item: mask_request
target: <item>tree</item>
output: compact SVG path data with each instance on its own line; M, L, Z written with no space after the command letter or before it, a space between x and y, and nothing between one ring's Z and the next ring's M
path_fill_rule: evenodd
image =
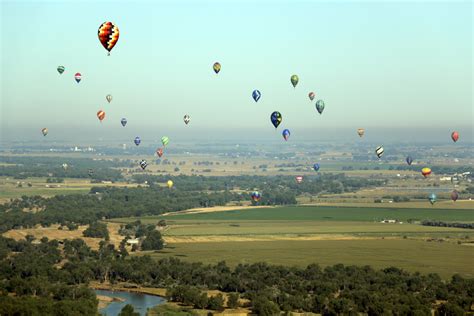
M268 300L267 298L263 297L258 297L252 301L253 304L252 311L258 315L265 316L270 316L279 315L280 311L278 305Z
M129 304L128 304L124 306L118 316L139 316L141 315L137 312L135 312L133 306Z
M239 307L239 294L237 293L231 293L228 295L227 302L227 307L230 308L234 309Z
M223 304L224 306L224 300L223 295L219 293L215 296L211 296L208 300L208 309L220 311L224 310Z
M155 230L148 232L143 242L142 243L142 250L160 250L164 247L163 246L164 243L160 232L159 232Z
M90 224L88 228L84 230L83 235L84 237L103 238L106 240L109 240L109 235L107 227L107 225L103 223L95 222L91 224Z

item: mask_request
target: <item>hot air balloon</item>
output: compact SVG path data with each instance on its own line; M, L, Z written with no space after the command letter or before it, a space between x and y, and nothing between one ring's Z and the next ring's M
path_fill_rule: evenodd
M315 93L314 92L310 92L308 95L308 96L311 102L312 101L313 101L315 97Z
M322 100L318 100L315 105L316 108L320 115L324 111L325 105L324 101Z
M81 80L82 78L82 75L79 73L76 73L75 75L75 79L78 84Z
M290 136L290 131L288 129L284 129L286 130L283 130L282 135L286 142L289 138Z
M88 173L89 177L92 177L94 173L93 169L88 169Z
M65 71L65 67L63 66L58 66L57 69L58 73L61 74Z
M221 68L221 64L219 62L215 62L213 65L213 69L216 74L218 74L220 72Z
M297 183L301 183L303 180L303 176L296 176L295 179Z
M113 49L117 42L119 38L119 31L118 27L111 22L105 22L100 25L100 26L98 30L98 36L99 40L103 46L108 52L108 55L110 55L110 51Z
M261 94L259 90L255 90L252 92L252 96L255 102L256 102L261 98Z
M315 163L313 166L313 168L315 171L319 171L320 167L319 163Z
M146 160L141 160L140 163L140 167L144 170L146 169L147 165L148 165Z
M406 159L407 164L410 165L412 164L413 160L411 156L407 156Z
M421 171L422 174L425 178L431 174L432 172L430 168L425 167L425 169L424 167Z
M452 132L451 137L454 142L457 142L459 138L459 133L457 131L453 131L455 132Z
M62 168L66 171L68 167L68 164L67 163L63 163L62 166Z
M435 193L431 193L428 198L429 202L433 205L437 200L437 197Z
M280 124L282 120L282 115L280 114L281 113L276 111L271 114L271 121L275 128L277 128Z
M172 188L174 183L173 182L172 180L168 180L167 182L167 186L170 190Z
M451 198L455 203L459 197L459 195L457 191L455 190L454 191L453 190L451 194Z
M109 94L106 96L106 100L108 101L109 104L111 102L113 97L111 96L113 95Z
M366 130L362 128L358 128L357 132L360 137L362 137L364 135L365 131Z
M187 126L190 121L190 116L186 114L183 119L184 122Z
M260 201L261 197L261 194L257 191L255 191L251 193L251 197L253 201L257 202Z
M375 152L379 159L380 157L381 159L382 154L383 156L384 150L383 146L378 146L375 151Z
M157 155L161 158L163 154L163 149L162 148L158 148L156 151Z
M141 142L141 140L139 136L137 136L134 140L135 145L138 146Z
M127 123L127 119L126 118L122 118L121 121L122 126L125 127Z
M167 136L163 136L161 139L161 141L164 147L165 146L169 143L169 138Z
M48 129L47 128L43 128L41 131L44 137L45 136L48 134Z
M102 121L105 117L105 112L101 110L100 109L97 113L97 116L100 121L101 123Z
M293 87L297 87L296 86L298 83L299 79L297 75L292 75L290 79L291 83L292 83Z

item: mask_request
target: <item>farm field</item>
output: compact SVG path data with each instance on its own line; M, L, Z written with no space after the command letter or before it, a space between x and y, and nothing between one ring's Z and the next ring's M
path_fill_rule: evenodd
M474 247L449 243L428 242L420 240L400 239L379 239L377 240L332 240L310 241L267 241L196 243L177 243L169 244L163 251L147 253L157 259L172 256L186 261L195 262L213 263L224 261L232 266L239 264L259 262L264 261L270 264L292 265L301 267L314 263L324 266L342 263L346 265L370 265L375 269L394 266L410 271L418 271L422 273L438 273L444 278L448 278L457 272L466 277L474 277L474 271L472 264L474 257Z

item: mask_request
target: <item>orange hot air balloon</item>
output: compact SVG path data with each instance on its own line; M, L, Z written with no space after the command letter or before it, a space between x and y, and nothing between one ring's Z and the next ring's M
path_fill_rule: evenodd
M426 167L424 168L423 168L421 172L422 174L425 178L432 173L431 169Z
M164 149L160 148L156 150L157 155L161 158L163 155L163 150Z
M102 121L105 117L105 112L101 110L100 109L97 113L98 120L99 119L102 123Z
M459 138L459 133L457 131L453 131L455 132L452 132L451 137L454 142L457 142Z
M110 55L110 51L113 49L117 42L119 38L119 30L117 26L111 22L105 22L100 25L100 26L98 30L98 36L100 41L104 48L108 51L108 55Z

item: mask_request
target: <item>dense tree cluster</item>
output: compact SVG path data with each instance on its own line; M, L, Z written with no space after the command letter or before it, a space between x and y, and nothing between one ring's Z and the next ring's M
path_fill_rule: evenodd
M452 223L439 221L427 220L425 220L421 222L422 225L427 226L447 227L461 228L466 229L474 229L474 223L455 223L457 222Z
M95 222L90 224L88 228L83 231L83 236L86 237L98 238L102 238L106 240L109 240L109 233L106 224L98 222Z
M218 294L213 296L208 297L207 293L202 291L196 287L188 286L182 286L181 285L167 289L167 299L173 302L178 302L199 309L207 309L220 311L224 310L224 299L222 294Z
M98 251L92 250L81 240L65 241L63 247L56 241L42 240L39 245L0 237L0 303L0 314L8 314L27 307L33 309L43 304L49 308L87 308L96 309L97 304L92 292L81 286L92 280L135 283L144 286L169 288L172 296L184 300L180 293L191 291L218 290L229 293L240 293L241 297L249 299L252 309L260 315L271 315L278 311L308 311L327 315L365 313L369 315L394 314L429 315L434 307L441 314L468 311L474 302L474 279L465 279L456 274L448 283L435 274L423 275L416 273L412 274L393 267L377 271L367 266L362 267L338 265L321 268L314 264L304 268L277 266L264 263L240 264L231 270L224 262L213 265L184 262L174 258L168 258L157 261L147 256L128 257L103 240ZM208 307L220 308L219 299L206 302L193 301L191 305ZM16 293L16 298L9 298L8 293ZM70 300L81 302L80 307ZM2 313L1 308L10 308Z

